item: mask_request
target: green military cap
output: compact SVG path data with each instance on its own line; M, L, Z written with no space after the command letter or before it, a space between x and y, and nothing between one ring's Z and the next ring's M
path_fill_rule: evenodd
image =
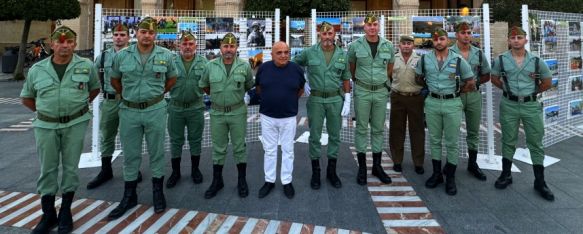
M508 35L508 37L517 36L519 35L526 36L526 32L520 27L516 26L514 26L509 30Z
M325 21L321 23L320 28L320 32L323 32L328 31L332 29L334 29L333 25L326 21Z
M369 13L365 16L364 21L364 23L372 23L377 21L378 20L376 16L374 14L370 13Z
M457 32L468 30L472 29L471 28L470 24L469 23L464 21L465 22L461 22L456 25L455 30Z
M236 45L237 43L237 39L233 33L227 33L223 38L221 41L221 44L229 44Z
M59 40L57 41L63 42L68 39L71 39L76 38L77 34L70 28L66 26L62 26L58 28L51 34L51 39L54 41Z
M129 35L129 30L127 26L122 23L118 23L115 27L114 25L113 31L115 32L120 31L124 31L128 33Z
M181 42L190 41L196 41L196 36L194 35L190 32L186 32L181 35L180 40Z
M146 18L142 19L138 25L138 28L141 29L152 30L156 30L157 28L157 20L151 17L144 17Z
M410 41L413 42L414 40L413 36L409 35L401 35L400 38L400 42Z
M435 29L432 34L432 37L434 40L442 36L446 36L447 37L448 35L446 31L442 28L439 27Z

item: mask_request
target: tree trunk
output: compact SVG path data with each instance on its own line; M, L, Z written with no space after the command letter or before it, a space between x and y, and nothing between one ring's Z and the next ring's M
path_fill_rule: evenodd
M14 79L17 80L24 80L25 78L23 70L24 70L24 64L26 55L27 43L29 32L31 25L32 20L27 19L25 21L20 43L20 48L18 54L18 60L16 68L14 75Z

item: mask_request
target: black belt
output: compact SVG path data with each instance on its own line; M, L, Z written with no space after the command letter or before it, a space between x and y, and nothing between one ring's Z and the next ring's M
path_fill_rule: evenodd
M90 107L86 106L83 108L78 112L72 115L67 116L63 116L55 118L56 117L50 117L39 112L37 114L37 119L47 122L58 123L67 123L77 118L82 116L89 111L89 108Z
M397 94L404 96L415 96L420 95L421 92L420 91L414 92L401 92L397 90L393 89L392 91Z
M216 111L224 112L227 113L236 110L241 107L245 105L246 104L242 101L238 103L233 105L227 106L221 106L214 103L211 104L211 108Z
M456 98L460 96L459 93L451 94L446 94L444 95L438 94L431 92L430 91L430 96L434 98L441 99L451 99Z
M103 93L103 98L106 99L117 99L116 94Z
M162 95L159 96L146 102L142 102L136 103L138 102L132 102L125 100L123 100L123 103L128 107L138 109L144 109L148 108L148 107L158 103L164 99L164 96Z
M355 82L357 85L362 87L370 91L374 91L378 90L382 88L384 88L388 89L385 83L376 85L373 85L367 84L363 82L358 79L356 79Z
M311 90L310 95L310 96L314 96L318 97L327 98L339 96L343 96L340 94L340 90L326 92L326 91Z
M174 100L171 101L172 105L173 105L177 107L188 108L191 106L192 106L197 102L182 102Z
M517 102L525 102L536 101L537 99L537 98L536 94L532 94L528 96L517 96L510 94L506 93L508 92L503 92L503 96L505 97L509 100Z

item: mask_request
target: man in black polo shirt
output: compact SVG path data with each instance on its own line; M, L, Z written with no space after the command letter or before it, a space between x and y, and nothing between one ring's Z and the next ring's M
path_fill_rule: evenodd
M263 146L265 152L264 157L264 161L265 183L259 192L259 199L268 195L275 185L277 164L277 153L278 145L281 145L282 151L282 162L280 179L283 185L284 193L289 199L293 198L295 192L292 183L292 179L294 152L294 139L296 131L296 116L298 112L298 99L302 94L305 81L304 73L301 67L295 63L289 61L289 48L286 43L281 41L275 43L272 49L271 55L273 60L265 63L260 66L256 75L256 92L261 98L260 108Z

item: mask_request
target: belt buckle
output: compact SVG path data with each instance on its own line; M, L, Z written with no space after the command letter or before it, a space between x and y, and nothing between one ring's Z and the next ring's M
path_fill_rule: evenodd
M231 112L231 106L227 106L225 107L224 108L224 112L229 113L227 112Z
M373 85L371 87L371 91L375 91L379 88L377 86Z
M183 103L183 108L188 108L190 105L190 103Z
M148 107L148 103L146 102L140 102L142 103L138 103L139 110L140 109L146 109Z
M323 98L328 98L328 93L327 92L323 92L322 95Z
M521 96L518 96L517 98L517 102L522 103L526 102L525 101L525 97Z
M63 117L59 117L59 123L68 123L70 120L70 116L61 116Z

